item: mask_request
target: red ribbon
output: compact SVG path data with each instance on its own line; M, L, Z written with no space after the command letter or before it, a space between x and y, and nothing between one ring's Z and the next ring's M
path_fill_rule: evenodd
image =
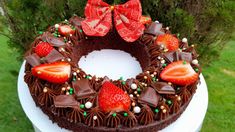
M101 0L88 0L87 4L85 8L85 13L86 19L81 23L83 30L87 36L104 36L108 33L111 28L112 24L112 10L114 13L114 24L119 34L125 41L129 42L133 42L137 40L142 34L145 28L145 27L140 21L142 15L142 11L141 4L139 0L130 0L126 3L124 4L111 6Z

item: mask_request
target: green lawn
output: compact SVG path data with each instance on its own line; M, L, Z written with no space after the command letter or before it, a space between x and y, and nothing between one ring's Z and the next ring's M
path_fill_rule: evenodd
M228 44L223 51L220 60L216 61L209 68L204 68L203 73L206 79L208 85L209 95L209 106L205 121L202 130L204 132L208 132L235 131L235 124L234 126L235 119L235 82L235 40L231 40ZM7 38L0 36L0 46L1 44L0 53L0 89L1 87L0 96L0 131L9 132L24 132L33 131L31 124L22 110L21 106L18 99L17 92L17 76L21 63L16 61L17 52L13 49L8 48L7 43L6 45Z

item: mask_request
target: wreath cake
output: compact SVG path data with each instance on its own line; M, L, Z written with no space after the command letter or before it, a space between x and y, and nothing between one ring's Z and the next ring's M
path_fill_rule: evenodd
M164 128L176 120L183 112L189 103L197 88L199 81L200 67L197 60L198 56L193 45L189 46L186 38L180 39L169 31L169 27L164 28L162 24L157 21L153 23L150 17L142 17L141 5L139 0L132 0L120 5L111 6L100 0L88 0L85 10L85 18L81 18L76 16L50 27L36 38L26 56L25 81L36 104L50 119L61 127L74 131L84 132L95 131L99 132L104 131L156 131ZM143 72L135 77L124 80L122 77L117 80L113 80L106 77L99 77L93 76L79 68L78 63L81 57L93 51L103 49L115 49L124 51L130 54L138 60L142 68Z

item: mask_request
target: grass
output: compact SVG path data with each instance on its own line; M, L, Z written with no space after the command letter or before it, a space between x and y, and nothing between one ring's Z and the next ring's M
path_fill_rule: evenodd
M203 73L206 79L208 85L209 97L209 105L207 114L203 125L202 132L207 132L234 131L235 127L234 123L235 119L235 82L235 40L231 40L222 52L222 55L220 59L212 64L210 67L204 69ZM22 109L17 96L17 76L21 63L16 61L17 52L13 49L11 49L6 45L7 38L0 36L0 46L1 44L0 53L0 109L0 132L24 132L33 131L32 126L30 122L27 118Z
M17 92L17 78L19 67L20 69L21 62L16 61L17 52L13 49L10 49L7 45L7 38L2 36L0 36L0 46L1 44L0 53L0 131L9 132L26 132L33 131L32 126L30 122L27 118L22 109L18 99Z

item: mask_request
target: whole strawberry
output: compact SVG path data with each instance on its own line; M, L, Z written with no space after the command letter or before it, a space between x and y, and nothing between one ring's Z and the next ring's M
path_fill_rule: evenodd
M49 43L45 42L40 42L35 48L34 50L37 55L41 57L45 57L46 56L54 49Z
M156 44L163 44L167 50L168 49L170 51L174 51L178 49L179 47L179 40L177 38L170 34L161 34L163 35L159 35L156 40Z
M98 95L98 104L100 109L105 112L113 112L128 111L130 107L131 101L129 95L126 93L121 89L110 82L109 81L105 81L107 82L104 82L100 91Z

